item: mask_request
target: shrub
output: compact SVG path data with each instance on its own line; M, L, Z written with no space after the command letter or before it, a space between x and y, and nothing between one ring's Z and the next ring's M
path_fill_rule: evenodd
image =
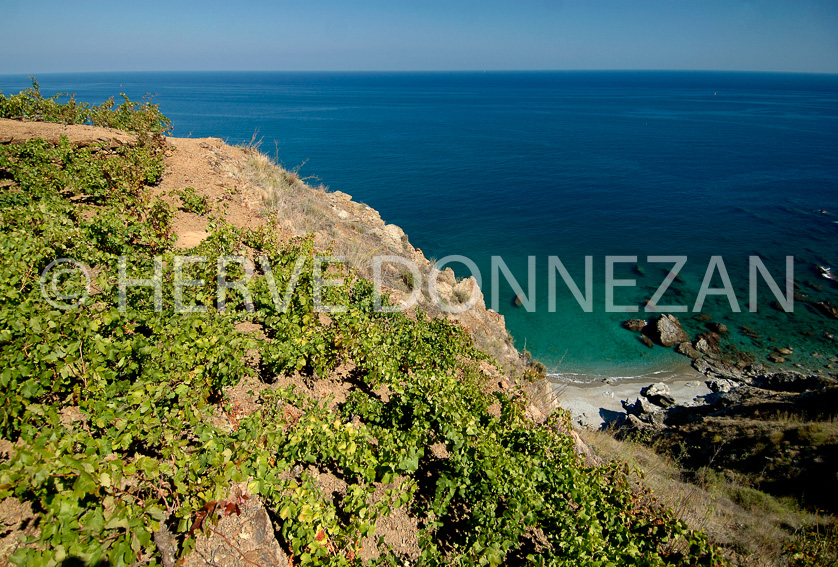
M185 211L194 213L202 216L208 213L210 209L207 197L203 195L199 195L193 187L186 187L181 190L172 190L172 194L179 197L181 201L181 209Z

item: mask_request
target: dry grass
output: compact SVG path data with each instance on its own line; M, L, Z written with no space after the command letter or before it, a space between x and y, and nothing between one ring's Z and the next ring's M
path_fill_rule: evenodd
M691 483L684 475L675 461L659 454L637 441L619 441L607 432L582 431L581 437L603 459L625 461L637 472L636 481L652 491L660 504L670 509L692 528L706 533L712 541L724 548L734 561L742 565L775 566L784 564L782 556L783 548L794 540L793 531L822 522L822 518L799 509L796 502L790 499L779 499L739 483L708 468L701 469Z

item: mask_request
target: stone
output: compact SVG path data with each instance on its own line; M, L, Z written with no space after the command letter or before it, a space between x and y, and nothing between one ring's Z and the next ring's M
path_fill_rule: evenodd
M670 347L685 341L689 341L689 337L682 327L677 317L670 314L664 314L659 317L656 324L657 337L661 345L666 347Z
M726 393L731 391L735 386L735 384L729 380L717 378L709 379L705 383L712 392L717 393Z
M664 383L655 383L641 390L641 394L654 404L664 408L668 408L676 404L674 397L670 393L669 387Z
M716 322L710 322L707 326L712 332L720 334L724 334L729 332L729 329L724 324Z
M630 319L623 322L623 327L630 330L635 330L639 331L643 329L643 328L647 326L647 321L640 319Z
M768 355L768 359L775 363L780 364L784 363L785 362L785 358L777 352L773 352Z
M256 564L265 567L288 567L289 563L276 538L274 527L260 499L256 496L247 496L241 487L236 487L229 498L230 502L222 501L212 513L221 516L208 535L204 533L198 535L193 552L186 557L183 567L207 567L217 565L228 567L251 567Z
M652 348L655 346L653 341L646 336L641 334L640 339L647 347Z
M695 320L701 322L707 322L711 320L712 316L708 314L699 314L694 317Z
M636 398L635 404L630 404L627 400L623 400L622 404L627 413L641 417L646 415L655 413L660 409L642 396Z
M649 398L656 395L665 394L670 394L670 390L667 384L660 382L651 385L645 388L641 389L641 394Z
M822 301L815 304L817 309L823 314L831 318L838 319L838 308L834 305L827 301Z
M801 392L816 385L815 380L810 376L797 372L776 372L778 373L769 374L758 379L758 383L760 387L776 391L795 392Z
M760 339L761 335L755 330L747 326L742 326L741 329L743 334L749 337L749 338Z
M775 351L781 355L786 356L790 355L794 352L792 347L788 347L784 348L776 348Z
M699 359L703 356L699 351L695 349L691 343L687 341L681 343L676 347L676 351L681 354L687 356L694 360Z
M719 343L719 336L714 333L704 333L698 336L694 344L694 348L699 352L705 354L717 354L720 352Z

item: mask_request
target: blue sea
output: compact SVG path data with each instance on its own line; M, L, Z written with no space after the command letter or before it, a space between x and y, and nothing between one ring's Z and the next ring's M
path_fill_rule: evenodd
M526 348L553 373L575 376L633 376L665 371L687 360L664 347L649 348L619 324L629 317L651 317L641 307L663 281L671 264L647 261L649 256L686 256L681 276L657 304L686 306L689 311L676 314L692 334L705 329L693 310L712 257L720 256L735 296L719 295L725 280L716 268L701 312L731 329L727 341L762 358L776 346L792 346L796 352L788 360L809 369L823 368L838 351L838 322L817 312L813 301L838 302L838 284L820 276L818 266L838 267L838 75L694 72L348 73L204 73L46 74L38 77L44 94L66 91L94 104L123 91L134 100L150 94L174 124L174 136L220 137L233 144L261 140L263 150L279 162L377 209L386 221L401 226L429 259L462 254L476 263L490 307L493 283L498 282L496 309L502 313L519 349ZM780 308L767 284L759 277L757 311L749 312L749 256L759 256L779 287L785 291L786 256L794 256L793 282L799 295L791 314ZM584 310L559 275L551 294L549 257L558 257L584 295L586 256L591 256L591 310ZM534 262L535 311L514 305L515 292L503 275L493 278L491 257L498 256L528 293L528 262ZM608 256L628 257L614 263L613 303L622 306L612 313L606 310L606 260ZM24 76L0 76L0 90L9 95L30 85ZM755 329L762 338L751 339L740 331L744 325ZM464 264L450 264L460 276L470 275Z

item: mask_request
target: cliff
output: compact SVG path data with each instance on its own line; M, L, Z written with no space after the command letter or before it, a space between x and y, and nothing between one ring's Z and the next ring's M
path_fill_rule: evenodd
M719 562L718 550L653 500L620 463L601 464L588 454L555 406L543 378L512 348L501 316L487 309L473 280L457 281L449 270L439 275L438 299L421 290L416 308L387 314L377 309L370 260L383 254L414 261L422 280L431 275L431 264L400 230L349 196L306 185L296 174L277 167L253 148L233 148L216 139L162 138L167 122L154 105L63 106L33 90L0 101L0 117L49 118L67 123L38 138L38 124L0 122L0 298L0 363L0 515L8 527L2 546L12 564L235 564L283 565L440 564L679 564ZM385 291L394 302L410 294L420 280L395 264L381 271ZM231 282L225 304L215 293L222 268ZM345 264L320 265L323 253L346 258ZM467 303L470 294L476 306L459 314L448 312ZM88 122L127 131L93 130Z

